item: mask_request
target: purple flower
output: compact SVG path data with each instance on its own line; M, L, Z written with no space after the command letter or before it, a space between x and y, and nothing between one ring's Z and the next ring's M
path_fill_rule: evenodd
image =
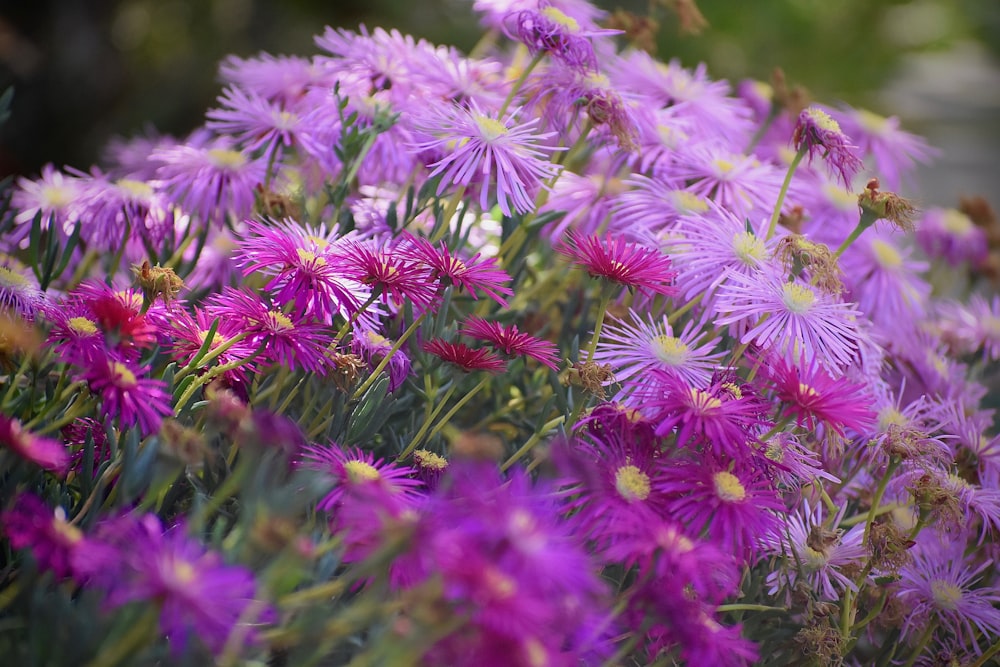
M265 100L257 92L230 85L218 99L222 107L208 111L206 127L220 133L232 134L243 143L246 150L251 151L261 150L267 156L274 156L274 160L280 160L283 151L300 144L305 128L296 103L285 106L276 101Z
M860 158L856 155L857 147L850 144L850 140L840 128L839 124L824 111L814 106L801 110L793 135L793 143L797 151L806 148L810 162L817 152L839 176L846 187L850 187L853 178L863 166Z
M101 398L103 414L109 418L118 418L122 427L138 425L143 436L157 432L164 417L173 413L170 401L170 394L166 392L166 383L161 380L148 377L150 367L138 365L110 353L97 355L87 361L83 374L92 391Z
M30 321L34 320L36 313L43 309L47 302L46 297L33 274L16 258L0 253L0 312L5 311L11 315Z
M541 0L538 4L538 9L527 9L508 16L504 24L504 29L512 39L517 39L526 45L531 53L547 53L570 67L582 70L597 70L597 60L593 45L588 38L603 35L619 34L617 30L602 30L581 26L581 22L548 2Z
M246 611L255 601L257 586L252 572L245 567L225 564L219 554L208 550L199 542L187 536L183 524L164 531L155 515L147 515L140 519L128 519L128 529L119 534L122 559L115 577L106 581L110 588L107 604L114 608L135 600L154 602L160 604L160 627L170 643L173 654L178 655L183 651L192 635L196 635L216 656L221 652L231 634L242 624L255 622L267 616L266 606L247 618ZM253 632L247 628L249 639L253 640Z
M603 239L598 236L585 236L570 230L565 241L555 247L556 251L568 257L594 277L601 278L639 292L651 294L673 295L678 290L671 284L677 273L671 269L671 260L657 248L628 242L623 237L614 237L609 233Z
M51 229L62 238L67 238L72 231L72 225L80 219L84 191L83 182L80 178L57 171L52 164L46 164L37 180L31 180L24 177L18 177L17 186L13 193L11 203L18 212L14 219L16 225L7 241L12 247L27 242L34 217L40 213L42 229Z
M481 258L479 252L465 261L451 251L443 241L437 248L425 239L417 237L409 237L409 243L401 245L400 250L424 263L431 270L431 277L446 286L451 285L464 289L474 300L478 299L477 290L482 292L506 308L507 304L503 297L512 295L513 291L503 283L510 282L510 276L498 266L496 257Z
M986 230L976 225L966 214L954 209L931 208L926 211L917 226L916 241L924 252L932 258L941 258L953 266L957 266L967 261L973 266L978 266L987 259L989 252L989 242Z
M368 329L355 328L351 342L351 351L366 361L372 371L392 349L393 343L381 335ZM403 383L410 373L411 367L410 359L402 349L398 349L393 354L388 364L389 378L388 392L395 392Z
M193 143L176 145L156 151L150 159L160 164L155 176L162 182L162 190L166 198L182 209L198 216L201 221L221 226L225 224L227 216L239 220L251 214L254 207L257 187L264 182L266 165L261 159L252 159L244 153L233 148L231 140L219 138L203 145Z
M920 636L931 622L938 623L938 632L957 638L964 646L971 646L979 655L982 650L976 638L978 633L987 638L1000 636L1000 595L994 587L977 587L982 574L992 563L988 559L977 566L963 556L964 542L939 540L933 532L924 537L913 551L913 560L900 570L900 580L897 594L906 611L902 626L902 637Z
M536 134L537 118L519 124L515 121L518 109L509 111L499 119L486 112L473 99L467 107L456 105L437 105L411 122L418 131L431 137L410 146L415 151L438 151L441 157L431 165L430 177L442 175L437 192L440 196L451 184L464 187L483 181L479 202L483 210L488 210L491 192L495 189L496 200L504 216L528 212L534 209L534 192L541 187L543 180L556 175L556 167L547 160L554 149L539 142L552 137L553 133Z

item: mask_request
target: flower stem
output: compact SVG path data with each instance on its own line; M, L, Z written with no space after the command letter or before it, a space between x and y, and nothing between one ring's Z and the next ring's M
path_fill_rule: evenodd
M541 439L545 435L564 422L565 416L561 415L546 423L539 431L534 434L509 458L501 465L501 471L506 471L532 449Z
M541 61L545 53L544 51L539 51L532 59L522 72L511 88L498 113L498 118L502 118L516 95L527 79L530 74Z
M603 289L593 335L587 349L586 363L590 363L593 359L603 326L612 294L607 289Z
M457 384L453 384L439 401L433 410L427 417L418 432L404 450L396 459L400 461L409 456L416 448L420 443L434 420L450 399L457 387Z
M875 213L866 209L862 209L859 223L851 233L838 248L834 254L834 258L839 258L842 254L866 229L874 224L878 218Z
M769 224L766 236L764 241L771 239L775 232L782 207L795 171L809 148L804 143L799 149L789 166L775 205Z
M451 418L483 388L490 380L490 376L486 375L475 387L461 398L438 422L427 435L429 439L435 435L448 424ZM400 459L404 458L401 454Z

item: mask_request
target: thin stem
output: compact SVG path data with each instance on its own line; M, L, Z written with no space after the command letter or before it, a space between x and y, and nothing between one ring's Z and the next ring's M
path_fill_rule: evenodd
M834 258L839 258L846 249L855 242L865 230L873 224L879 218L873 213L866 209L862 209L861 217L857 226L838 248L834 254Z
M701 301L704 296L704 292L697 295L693 298L685 303L682 307L676 310L668 316L667 321L671 325L675 324L678 319L690 310Z
M437 243L450 229L450 219L454 216L459 204L462 200L466 192L467 186L462 184L453 194L443 214L442 220L443 222L438 230L429 240L432 243Z
M804 142L790 164L777 199L769 224L766 236L764 241L771 239L775 232L782 207L790 185L793 175L801 161L807 152L808 148Z
M236 344L245 339L251 334L248 332L242 332L221 343L216 348L212 349L196 364L191 363L181 369L175 374L174 379L175 384L180 380L198 369L203 368L230 349Z
M541 61L546 53L540 50L532 59L512 86L498 113L498 118L502 118L516 95L527 79L530 74Z
M717 607L716 611L721 613L735 611L769 611L784 612L789 611L785 608L756 604L749 604L736 603L732 604L727 604Z
M931 622L921 636L910 657L905 664L904 667L912 667L929 644L933 636L934 631L937 626L937 622Z
M357 321L362 313L378 298L379 294L377 291L371 294L364 304L354 312L341 328L335 337L331 348L335 348Z
M431 413L427 416L418 432L404 450L396 459L400 461L409 456L416 448L420 443L426 433L430 428L434 420L450 399L457 387L457 384L453 384L439 401Z
M534 434L506 461L501 465L501 470L505 471L526 454L540 441L542 437L564 422L565 416L561 415L546 423L539 431Z
M389 363L392 357L415 331L427 316L430 311L424 311L419 315L394 344L388 352L365 381L355 392L352 396L352 400L358 400L366 392Z
M596 351L597 344L602 330L608 307L612 296L610 290L603 289L593 335L587 350L587 356L585 362L590 364Z
M483 388L490 380L490 376L486 375L474 388L460 399L441 419L432 429L427 437L431 438L435 435L448 424L451 418Z
M131 656L152 638L159 613L159 609L154 606L146 606L140 616L131 625L127 633L112 645L105 647L86 667L113 667L121 663L127 658Z
M889 481L896 468L900 465L901 459L897 457L892 457L887 467L884 475L880 481L874 497L866 520L862 543L868 544L872 525L877 514L878 508L885 493Z

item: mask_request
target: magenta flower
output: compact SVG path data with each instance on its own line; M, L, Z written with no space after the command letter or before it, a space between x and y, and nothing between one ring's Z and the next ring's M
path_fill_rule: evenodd
M172 336L169 348L172 356L181 368L190 363L200 351L215 319L199 308L194 308L194 316L181 309L176 310L172 323ZM224 344L230 344L227 350L216 357L215 365L223 365L253 357L255 350L254 345L246 339L233 343L229 343L246 329L236 318L218 318L218 323L207 353L211 353ZM246 371L254 371L253 363L230 370L223 377L234 383L245 383L247 379Z
M364 328L356 328L351 339L351 352L363 358L372 372L387 354L392 350L393 343L378 333ZM389 375L388 392L395 392L403 383L410 373L411 367L411 361L407 355L402 349L398 349L391 357L387 368Z
M40 569L52 571L58 579L71 577L78 583L84 583L91 573L92 553L101 549L101 546L86 538L80 530L66 521L65 513L60 507L53 512L41 499L30 493L21 493L17 497L12 508L0 513L0 526L14 549L29 549Z
M462 343L451 343L438 338L424 343L423 349L444 361L457 366L465 372L484 370L494 374L502 373L506 368L507 362L491 351L483 348L473 349Z
M614 238L609 234L603 239L597 236L582 236L570 230L565 242L557 246L556 251L570 258L594 277L602 278L642 293L671 295L677 292L671 284L677 273L671 269L671 259L657 249L626 241L621 237Z
M293 370L301 368L314 373L323 374L326 369L326 351L330 338L327 327L296 314L294 310L286 314L280 309L270 305L255 294L226 287L222 293L213 297L206 310L211 318L233 319L240 324L244 332L251 333L249 340L263 360L284 365Z
M764 469L750 465L731 469L713 458L675 464L667 468L666 479L657 490L668 495L667 511L686 526L690 533L698 534L705 528L712 540L724 548L728 548L745 560L752 561L760 554L763 540L780 529L781 521L779 517L786 510Z
M0 253L0 311L30 321L34 320L36 313L43 309L47 301L46 296L41 290L37 280L27 267L13 257Z
M504 325L497 322L491 322L475 316L471 316L463 323L460 333L467 336L488 342L507 356L525 356L533 358L554 371L558 371L559 350L554 343L537 338L519 330L516 324Z
M148 377L149 367L137 365L133 362L117 357L112 353L88 359L83 375L93 392L101 398L103 414L109 418L118 418L122 427L138 425L142 436L157 432L164 417L173 413L165 382Z
M802 354L797 365L779 356L771 355L763 365L764 371L774 390L776 397L784 403L784 413L795 416L799 426L805 425L811 431L821 423L843 437L845 429L862 432L875 423L874 399L867 387L856 384L843 377L832 377L815 358L807 360Z
M415 143L410 147L417 151L437 151L442 157L432 164L430 177L442 175L437 192L439 196L451 185L466 187L483 181L479 202L482 209L487 211L492 189L502 213L507 216L531 211L534 207L534 192L542 186L542 181L555 175L556 167L547 160L555 148L539 143L551 137L553 133L536 134L537 118L518 124L515 119L518 109L508 111L502 118L495 118L482 110L473 99L467 107L455 105L433 107L433 111L414 119L413 124L417 130L432 137Z
M504 307L508 305L503 296L511 296L514 292L503 283L510 282L510 277L502 268L498 267L496 257L481 258L479 253L466 261L453 254L443 241L437 248L425 239L411 236L408 243L400 246L400 251L412 256L425 264L431 270L431 279L440 281L444 285L453 285L463 289L475 300L479 299L476 292L481 291Z
M331 476L335 482L332 488L317 505L318 509L332 513L337 513L344 495L353 487L372 486L394 497L408 506L413 506L422 495L419 489L423 483L413 478L416 473L414 469L381 459L376 460L371 452L365 452L358 448L345 449L333 442L326 445L312 445L304 448L301 461L304 466Z
M172 653L176 656L182 653L192 635L197 636L217 656L238 624L255 623L268 616L266 609L250 617L243 616L249 606L254 603L257 588L252 571L242 566L225 564L219 554L208 550L200 543L186 535L183 524L164 531L157 516L147 515L136 521L130 521L131 528L119 536L126 542L120 545L122 561L116 569L117 578L107 580L110 587L107 603L114 608L135 600L160 603L160 627L170 643ZM248 630L250 642L255 634Z
M56 440L36 435L24 430L21 422L16 419L0 414L0 446L15 453L21 458L55 474L61 475L65 473L69 465L69 453L64 444Z
M417 312L434 311L436 304L436 287L432 282L426 266L394 248L386 247L375 247L369 244L349 241L337 248L335 253L344 275L367 286L380 296L384 303L400 308L406 303L411 303Z

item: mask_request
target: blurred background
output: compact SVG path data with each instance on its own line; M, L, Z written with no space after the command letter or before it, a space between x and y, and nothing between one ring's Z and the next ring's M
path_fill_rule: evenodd
M481 34L469 0L3 0L0 4L0 89L16 86L12 117L0 129L0 176L12 173L35 175L46 162L85 169L97 161L110 136L130 136L150 129L181 136L195 127L218 95L217 64L226 54L310 54L318 52L311 39L327 25L354 28L361 24L396 28L436 43L449 43L468 51ZM667 8L680 0L603 0L597 5L657 18L656 42L660 59L676 57L689 67L705 61L713 78L768 78L775 67L783 67L790 82L803 84L817 101L844 102L903 118L905 128L921 134L942 151L942 158L919 175L920 197L926 204L954 205L959 195L983 194L1000 209L1000 0L767 0L756 2L697 0L697 4L710 26L700 35L682 35L678 18Z

